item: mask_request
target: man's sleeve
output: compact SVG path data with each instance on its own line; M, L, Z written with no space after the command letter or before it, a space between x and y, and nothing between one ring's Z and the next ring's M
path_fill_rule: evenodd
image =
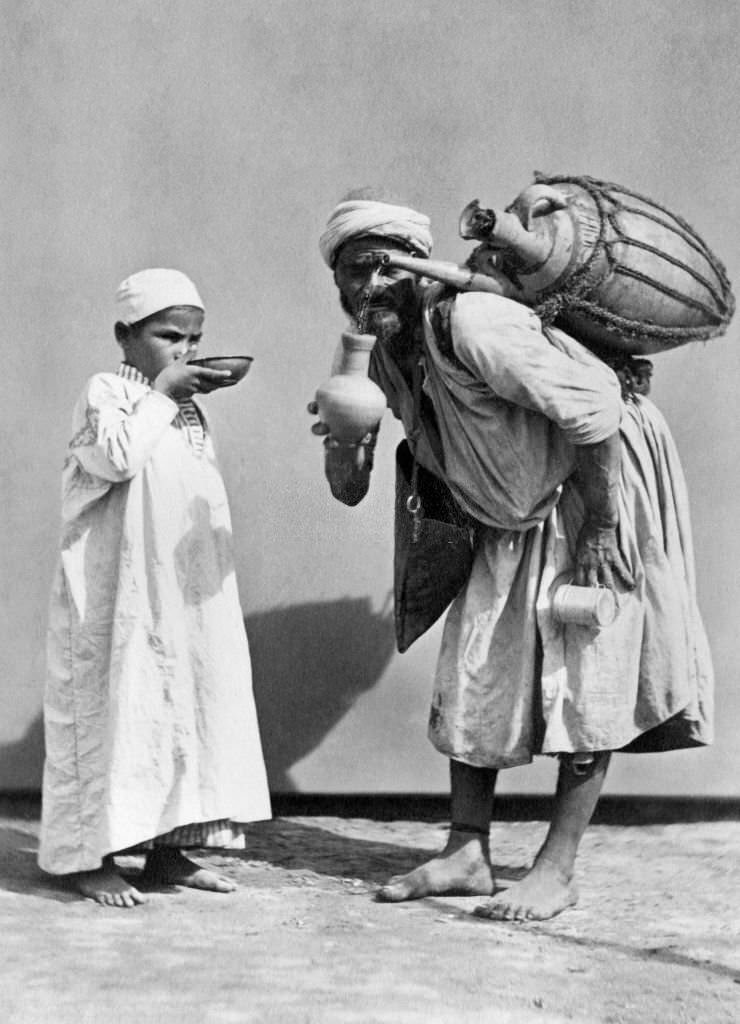
M571 443L576 445L595 444L618 430L622 412L619 382L610 368L576 341L559 332L562 348L552 344L542 331L540 320L527 306L492 294L469 292L457 296L451 315L452 338L456 355L474 377L489 386L496 395L512 403L540 413L557 424Z

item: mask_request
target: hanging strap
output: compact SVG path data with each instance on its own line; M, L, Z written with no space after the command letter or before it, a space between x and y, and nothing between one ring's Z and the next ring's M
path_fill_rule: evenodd
M406 509L413 519L412 537L414 541L418 539L423 512L421 500L418 490L418 462L416 456L416 446L421 433L421 421L420 417L423 359L420 354L413 364L412 375L412 389L413 411L412 427L408 439L413 461L410 480L411 492L406 502Z

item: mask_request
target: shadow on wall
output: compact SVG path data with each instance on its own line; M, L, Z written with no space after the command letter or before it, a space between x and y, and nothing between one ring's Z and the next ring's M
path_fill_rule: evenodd
M392 601L379 611L373 611L369 597L291 606L248 616L245 621L251 649L255 692L264 751L271 791L289 792L295 789L289 773L291 766L314 750L359 698L379 681L395 650Z
M358 699L379 681L395 649L392 604L373 612L369 597L289 606L249 616L245 620L252 656L255 695L270 786L274 792L290 792L296 789L288 774L291 766L315 749ZM19 740L0 748L0 792L40 789L44 754L43 720L40 713Z
M43 768L44 748L43 718L40 712L34 719L24 735L18 740L0 748L0 792L40 789Z

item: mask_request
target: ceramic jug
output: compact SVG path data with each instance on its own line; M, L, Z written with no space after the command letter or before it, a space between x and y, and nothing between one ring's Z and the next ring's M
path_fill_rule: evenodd
M345 331L342 335L342 355L339 366L339 371L317 390L315 398L317 403L320 420L329 426L331 437L344 444L357 443L379 424L387 405L385 394L368 376L369 359L376 340L374 335Z

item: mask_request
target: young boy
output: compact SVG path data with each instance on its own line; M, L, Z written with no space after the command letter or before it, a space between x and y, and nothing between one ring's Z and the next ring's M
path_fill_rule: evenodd
M63 480L61 555L52 589L45 702L46 756L39 865L47 872L67 877L83 895L112 906L129 907L145 902L143 891L118 874L115 854L147 852L140 886L163 882L228 893L234 884L195 864L180 851L188 847L244 848L243 822L270 817L270 804L252 691L249 653L235 577L229 508L207 421L192 396L228 382L228 373L192 366L187 359L201 343L204 305L193 283L179 271L157 268L136 273L121 284L116 295L115 335L124 357L117 373L98 373L88 381L75 409Z

